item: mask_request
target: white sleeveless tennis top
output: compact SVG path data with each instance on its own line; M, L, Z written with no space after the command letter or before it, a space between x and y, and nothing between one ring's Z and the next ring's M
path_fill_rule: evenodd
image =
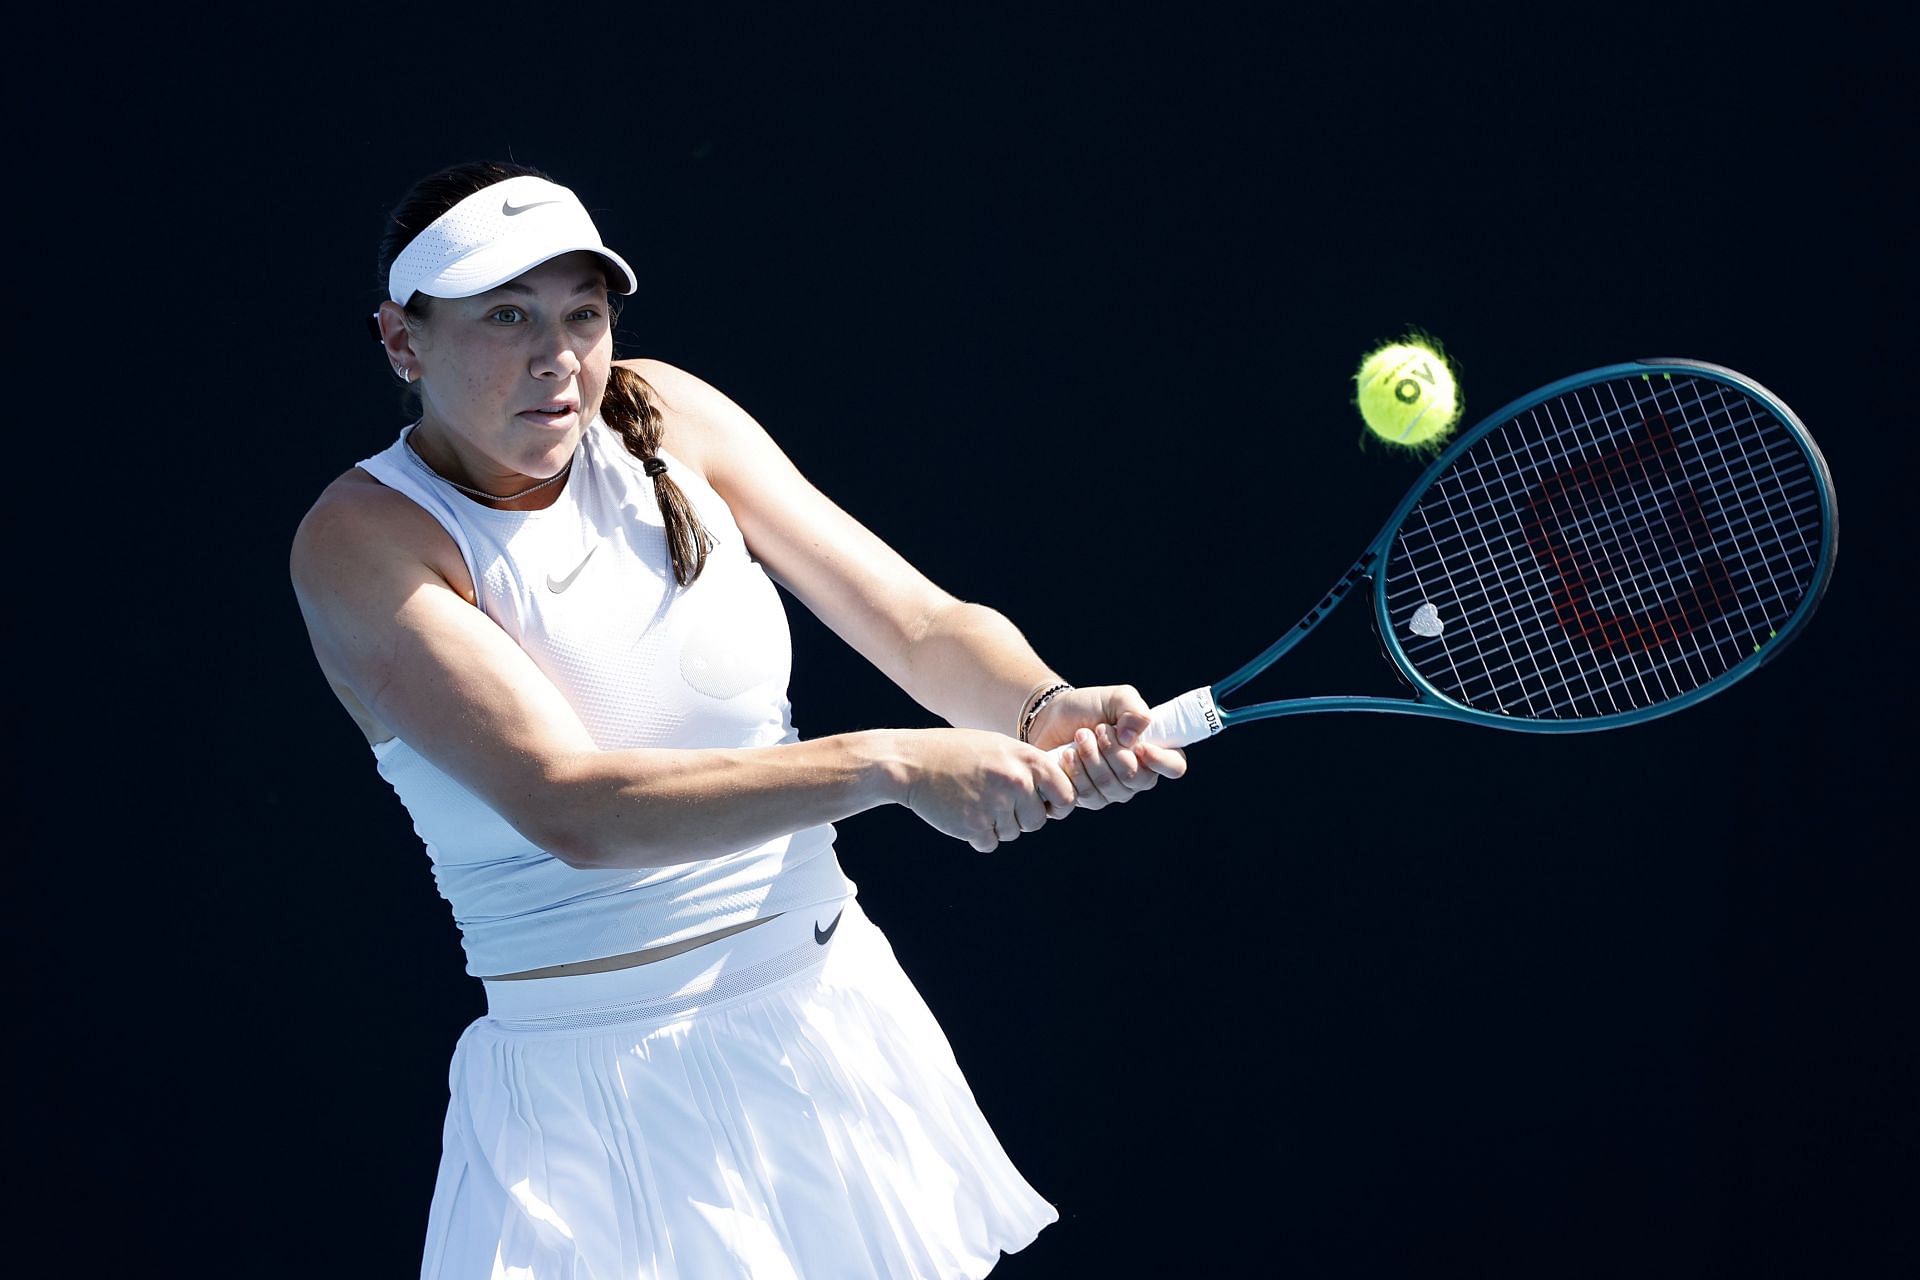
M392 446L358 466L431 512L456 543L473 579L480 609L526 652L574 707L599 748L755 748L797 741L786 694L791 662L790 633L777 589L747 549L727 503L691 468L662 451L659 455L715 540L702 575L687 589L675 584L653 482L597 415L584 433L570 473L556 502L538 511L497 511L468 498L424 465L406 444L409 426ZM408 810L461 932L470 975L489 976L616 955L690 938L727 926L845 898L856 891L837 864L832 825L813 826L721 857L657 868L579 870L530 843L486 804L396 737L374 747L379 770Z

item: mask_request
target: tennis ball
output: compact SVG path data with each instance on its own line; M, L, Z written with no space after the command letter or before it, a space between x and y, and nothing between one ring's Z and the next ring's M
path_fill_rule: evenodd
M1416 450L1432 449L1457 424L1462 406L1456 381L1445 359L1429 344L1411 338L1381 347L1366 357L1355 375L1357 407L1366 425L1375 436L1389 444Z

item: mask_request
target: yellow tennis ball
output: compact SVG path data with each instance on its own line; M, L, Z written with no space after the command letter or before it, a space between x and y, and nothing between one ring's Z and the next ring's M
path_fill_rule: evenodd
M1462 406L1457 384L1446 360L1427 344L1412 339L1385 346L1368 355L1355 375L1357 407L1366 425L1375 436L1388 444L1418 450L1436 447L1459 420Z

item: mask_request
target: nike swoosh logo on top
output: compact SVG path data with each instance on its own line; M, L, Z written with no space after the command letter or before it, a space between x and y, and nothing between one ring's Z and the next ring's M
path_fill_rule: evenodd
M834 918L824 931L816 924L814 932L816 942L823 947L829 941L836 930L844 912L844 907Z
M502 209L503 215L511 217L533 208L561 202L556 199L528 203L517 207L508 200L503 200Z
M597 543L587 554L575 569L563 578L557 580L549 573L546 585L550 592L561 593L568 589L579 575L598 548Z

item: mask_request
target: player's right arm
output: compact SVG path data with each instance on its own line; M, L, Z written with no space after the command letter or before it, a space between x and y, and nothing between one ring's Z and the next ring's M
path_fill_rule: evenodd
M874 730L764 748L599 750L571 706L525 653L474 605L464 565L444 530L416 503L355 470L333 483L303 520L294 538L290 571L317 658L330 680L384 727L494 808L528 840L574 866L660 866L721 855L887 803L904 803L935 828L984 849L1045 824L1045 799L1064 811L1075 803L1072 788L1041 752L1004 735L971 729Z

